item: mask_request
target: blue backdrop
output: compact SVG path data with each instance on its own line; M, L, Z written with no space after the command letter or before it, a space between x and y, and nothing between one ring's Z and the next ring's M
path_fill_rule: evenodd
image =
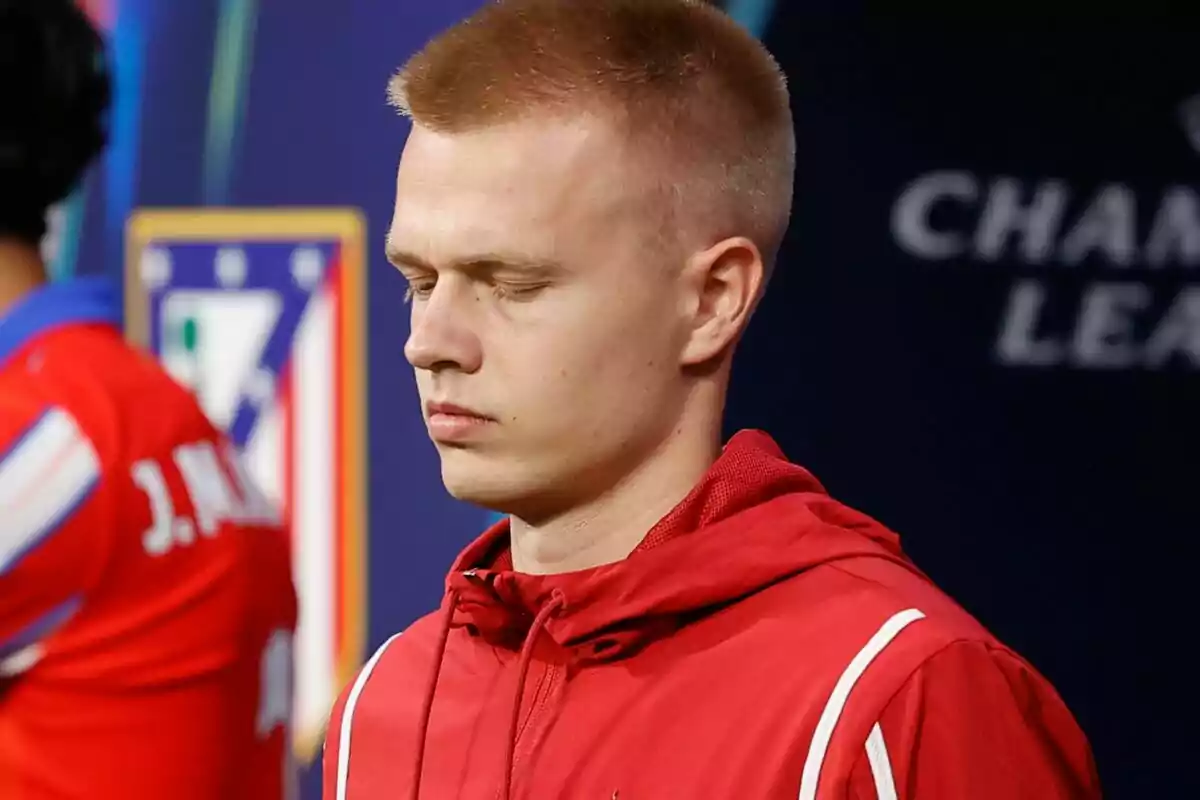
M1200 796L1200 783L1188 763L1193 703L1184 700L1192 539L1200 530L1192 498L1197 476L1200 345L1200 99L1192 46L1183 34L1009 33L976 27L930 29L806 11L810 5L731 0L729 7L776 51L793 81L800 148L796 221L768 299L744 346L732 393L729 427L765 427L839 495L898 529L919 564L1056 683L1092 738L1109 797ZM369 242L370 649L434 605L453 554L489 520L485 513L447 499L417 409L412 376L401 354L407 326L401 283L382 258L396 162L407 130L383 98L387 77L424 39L474 8L476 0L183 1L92 3L107 18L119 67L114 149L67 215L59 271L120 271L122 224L131 207L205 204L358 206L367 214Z

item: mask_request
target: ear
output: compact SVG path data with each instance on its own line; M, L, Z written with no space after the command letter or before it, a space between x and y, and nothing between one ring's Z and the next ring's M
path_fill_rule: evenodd
M685 279L689 293L689 336L681 357L681 364L691 366L709 361L723 353L735 343L744 329L758 300L763 284L765 268L760 251L752 241L744 237L733 237L722 241L704 251L694 254L685 265Z

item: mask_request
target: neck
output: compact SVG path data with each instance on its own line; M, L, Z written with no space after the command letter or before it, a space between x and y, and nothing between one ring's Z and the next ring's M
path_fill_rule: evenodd
M679 504L698 483L718 456L721 444L720 413L699 424L687 420L646 459L603 495L547 520L532 524L516 517L511 518L511 544L514 570L528 574L557 574L587 569L623 560L639 545L651 528Z
M17 240L0 238L0 315L4 314L21 299L45 283L47 278L44 265L37 247Z

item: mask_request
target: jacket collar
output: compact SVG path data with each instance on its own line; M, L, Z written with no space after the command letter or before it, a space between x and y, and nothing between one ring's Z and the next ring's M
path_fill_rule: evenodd
M63 325L97 323L120 327L122 316L115 288L106 278L90 277L46 284L23 297L0 318L0 366L4 365L15 353L36 337Z
M745 431L735 436L702 480L682 502L647 533L642 545L623 561L583 571L554 575L525 575L510 569L508 522L497 523L461 554L447 580L447 592L453 597L453 624L504 648L519 647L535 616L552 601L558 606L545 624L545 633L578 660L609 660L630 652L694 619L820 563L863 555L885 557L907 565L895 536L870 519L831 500L811 473L788 462L774 442L763 432Z

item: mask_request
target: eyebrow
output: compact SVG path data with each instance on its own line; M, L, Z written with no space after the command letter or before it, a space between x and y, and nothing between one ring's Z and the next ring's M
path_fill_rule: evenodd
M496 252L483 252L450 260L444 266L445 268L472 271L495 269L510 269L529 272L548 273L561 271L561 265L555 261L535 258L524 254ZM424 270L433 271L438 270L431 262L415 253L403 249L395 245L389 235L386 241L385 250L388 261L398 267L409 266Z

